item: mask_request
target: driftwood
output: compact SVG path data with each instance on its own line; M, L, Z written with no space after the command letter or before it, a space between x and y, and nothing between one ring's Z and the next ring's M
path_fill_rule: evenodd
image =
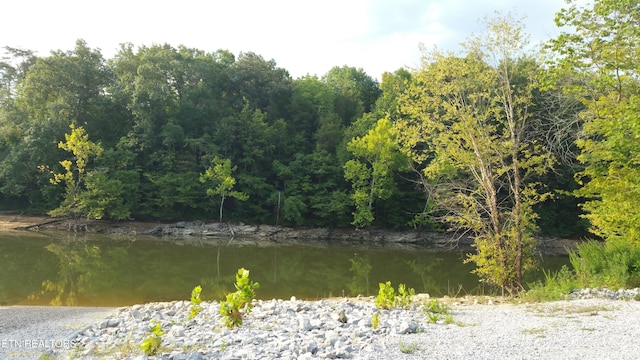
M41 223L33 224L25 226L17 227L16 230L26 230L34 228L38 228L38 227L53 223L59 222L67 220L66 218L62 218L60 219L50 219Z

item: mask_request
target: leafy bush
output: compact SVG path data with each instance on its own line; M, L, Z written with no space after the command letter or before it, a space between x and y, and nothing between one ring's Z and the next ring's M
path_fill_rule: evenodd
M383 309L387 309L387 310L392 308L395 302L395 289L391 286L391 282L387 281L386 283L379 283L379 292L376 298L375 303L376 307Z
M236 275L235 292L226 295L226 300L220 304L220 313L223 317L226 326L230 329L232 329L237 326L241 326L243 322L243 316L251 312L253 305L253 301L255 297L255 290L259 288L259 283L250 281L249 276L249 270L240 267Z
M593 241L589 241L579 244L575 251L570 252L570 261L575 271L577 283L580 287L604 287L615 289L629 287L636 287L640 285L640 245L622 240L611 239L605 242Z
M385 282L387 283L379 283L379 292L376 298L375 305L379 308L388 310L394 307L406 308L412 305L412 301L411 297L416 294L414 288L407 289L404 284L400 284L398 288L398 292L397 294L390 281Z

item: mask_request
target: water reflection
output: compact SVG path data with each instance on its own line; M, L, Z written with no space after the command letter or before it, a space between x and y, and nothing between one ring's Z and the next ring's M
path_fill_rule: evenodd
M23 304L101 306L121 306L153 301L188 300L192 289L197 285L202 285L202 298L206 300L221 300L227 292L232 291L237 268L244 267L250 270L252 280L259 282L261 286L257 294L262 299L297 297L301 299L313 299L334 296L376 295L379 282L391 281L395 285L402 283L417 290L437 296L456 293L462 289L463 294L479 292L477 276L471 274L472 265L462 263L462 254L427 250L319 245L311 246L287 245L266 246L250 245L235 241L229 244L227 239L215 240L172 241L140 238L120 239L111 237L78 235L78 237L56 234L33 236L29 234L10 236L0 233L0 255L2 260L0 276L0 305Z

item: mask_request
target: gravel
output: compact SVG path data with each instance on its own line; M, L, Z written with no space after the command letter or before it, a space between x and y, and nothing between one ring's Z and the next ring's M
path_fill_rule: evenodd
M322 300L318 301L280 300L256 301L254 311L246 317L243 327L228 331L222 324L218 302L203 302L201 312L192 320L188 319L190 303L185 301L143 304L117 309L81 309L74 313L72 308L58 313L58 308L0 308L0 340L21 335L36 339L70 339L71 349L60 347L44 349L51 357L81 359L160 359L183 360L214 359L303 359L326 358L382 359L640 359L640 301L636 301L638 290L627 291L623 301L620 292L586 289L573 292L573 300L531 304L495 303L489 298L438 299L450 307L453 323L444 325L444 317L432 324L422 305L418 305L409 310L380 310L374 307L373 298ZM145 356L138 345L149 336L149 326L155 322L161 323L164 331L161 351L155 356ZM27 328L20 327L26 316L36 321L42 318L47 320ZM371 325L371 316L375 313L380 317L380 326L374 330ZM1 358L17 355L32 358L13 351L0 353ZM338 321L341 310L347 316L346 324ZM421 298L416 304L424 304L430 300ZM7 316L17 316L17 320L7 321Z
M116 308L73 307L24 306L0 307L0 359L37 359L48 350L60 350L71 347L70 339L79 332L100 320L111 315Z

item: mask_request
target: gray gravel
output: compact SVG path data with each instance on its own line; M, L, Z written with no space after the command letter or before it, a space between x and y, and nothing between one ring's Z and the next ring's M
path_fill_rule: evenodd
M70 339L85 328L112 314L116 308L74 307L22 306L0 307L0 359L37 359L48 350L64 348L70 344Z
M607 297L529 304L476 304L449 299L454 324L431 324L419 308L408 310L378 311L370 300L356 301L352 299L327 301L260 301L242 328L230 331L222 326L216 314L219 305L215 302L203 303L203 312L193 320L187 320L189 302L155 303L117 309L0 307L0 340L24 336L36 339L72 339L81 346L70 351L59 348L53 349L60 359L167 359L171 360L202 359L348 358L367 359L640 359L640 300L617 300ZM146 357L138 348L140 340L148 335L148 327L151 321L161 321L164 331L162 353L154 357ZM36 353L11 350L0 353L0 358L37 358ZM380 311L381 323L379 330L371 329L369 314ZM337 322L337 310L344 310L349 320L346 324ZM38 323L24 327L26 320ZM593 297L594 291L589 291L586 297ZM88 350L91 346L100 351Z

